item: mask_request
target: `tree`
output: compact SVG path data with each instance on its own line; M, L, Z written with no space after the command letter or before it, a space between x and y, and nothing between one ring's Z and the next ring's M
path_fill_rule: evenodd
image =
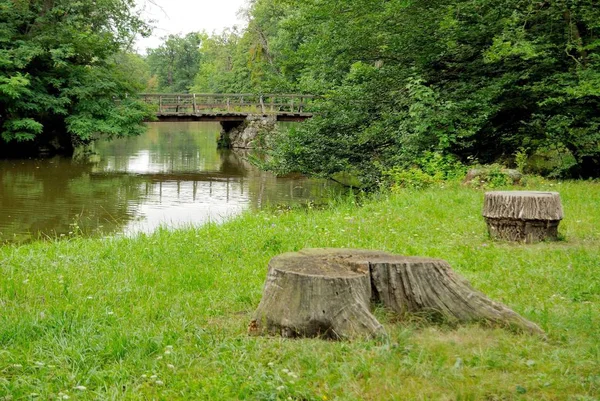
M202 93L226 93L228 92L243 93L251 90L249 79L249 70L240 54L242 48L240 45L240 34L235 30L226 30L219 34L205 37L200 48L201 58L199 69L194 80L192 91Z
M205 35L193 32L184 36L170 35L164 39L163 44L155 49L149 49L148 62L150 67L151 73L158 78L159 86L160 91L176 93L187 92L193 84L194 80L199 68L201 59L201 54L199 50Z
M63 151L71 150L75 142L87 142L95 139L138 134L143 130L142 121L149 116L147 108L129 95L136 92L136 85L128 79L117 62L116 56L131 43L133 36L147 31L147 26L133 10L134 0L83 0L75 2L68 0L11 0L0 3L0 117L2 152L12 152L16 148L27 152L45 147Z

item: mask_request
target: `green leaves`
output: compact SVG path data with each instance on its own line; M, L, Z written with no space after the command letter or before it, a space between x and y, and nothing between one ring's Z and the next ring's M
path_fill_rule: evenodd
M43 128L42 124L30 118L22 118L20 119L13 119L6 122L2 127L3 131L2 135L3 139L8 140L14 139L20 141L30 140L42 132Z
M149 49L148 62L151 74L158 78L159 86L159 90L163 92L174 93L188 92L200 67L201 54L199 49L205 36L198 33L190 33L184 36L170 35L167 37L162 45L155 49Z
M0 76L0 97L5 97L11 99L16 99L28 92L28 87L30 83L29 79L24 76L20 73L17 73L13 76Z
M29 2L5 2L0 5L0 123L3 141L33 141L37 147L47 147L57 143L56 138L72 137L78 140L84 140L140 133L142 119L151 115L142 105L130 100L131 111L125 110L123 104L118 104L118 99L134 94L139 88L138 83L124 72L114 61L125 43L129 43L132 37L145 28L145 24L132 10L133 0L81 0L74 2L66 0L45 1L34 0ZM65 141L61 139L61 143L68 148ZM2 144L2 150L10 148Z

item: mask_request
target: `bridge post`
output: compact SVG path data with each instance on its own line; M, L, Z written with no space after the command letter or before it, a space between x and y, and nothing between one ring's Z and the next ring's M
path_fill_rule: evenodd
M260 102L261 110L262 114L265 114L265 108L263 96L261 93L259 100Z

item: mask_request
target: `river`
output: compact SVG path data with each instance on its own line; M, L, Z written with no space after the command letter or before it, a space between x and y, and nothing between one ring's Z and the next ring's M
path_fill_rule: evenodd
M148 233L160 227L175 228L221 221L249 209L254 210L267 206L290 205L294 203L323 202L342 189L327 181L308 179L299 176L278 177L258 169L237 153L218 149L216 145L220 127L218 123L150 123L145 135L96 144L98 157L95 162L79 163L63 158L0 161L0 242L21 242L37 239L76 236Z

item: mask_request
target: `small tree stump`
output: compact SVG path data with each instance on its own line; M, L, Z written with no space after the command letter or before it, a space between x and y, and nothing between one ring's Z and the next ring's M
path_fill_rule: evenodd
M544 334L540 328L503 305L490 300L486 296L472 288L467 281L454 273L446 261L435 259L408 257L377 251L349 249L307 249L299 252L279 255L271 260L261 302L249 327L250 334L280 334L285 337L322 337L334 339L344 339L356 337L372 337L384 334L383 327L370 312L371 302L380 302L386 307L402 316L411 313L437 315L449 321L462 322L487 322L494 325L507 326L532 333Z
M563 211L559 194L555 192L517 191L497 191L486 193L483 212L491 238L532 243L548 239L556 240L558 236L558 226L563 217Z

